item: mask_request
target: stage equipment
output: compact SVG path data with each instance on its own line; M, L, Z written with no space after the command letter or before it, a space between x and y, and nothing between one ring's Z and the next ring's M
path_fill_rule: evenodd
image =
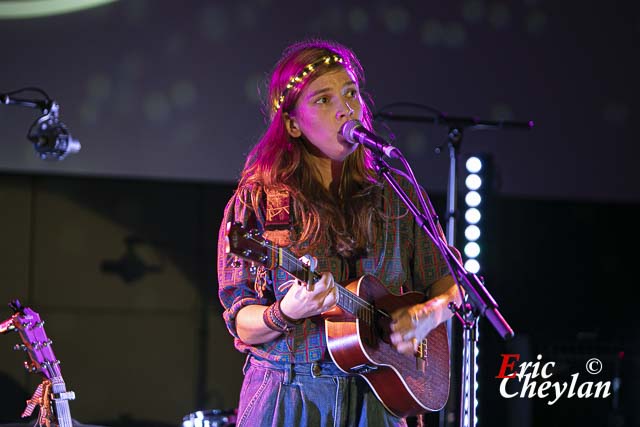
M202 410L191 413L184 416L182 422L182 427L230 427L235 426L237 413L237 410L227 410L211 409L209 410Z
M59 120L59 106L57 102L53 100L41 89L28 87L5 93L0 93L0 103L6 105L17 105L41 110L42 114L31 126L26 137L33 143L36 152L39 157L44 160L49 159L62 160L69 154L77 153L81 147L80 142L72 137L64 123ZM27 91L40 93L45 99L27 99L14 97L15 95Z
M443 241L437 233L438 217L427 196L421 201L423 213L415 206L409 206L417 221L440 249L448 263L452 275L465 292L465 299L458 305L454 304L450 307L461 323L463 330L463 342L459 410L459 426L470 427L477 424L476 410L478 322L480 317L484 316L494 328L502 339L506 340L515 336L513 331L498 310L498 305L485 287L482 279L474 273L465 269L450 248L455 246L455 222L459 215L456 211L457 191L457 164L464 130L532 129L534 125L533 121L523 122L482 120L472 117L451 116L435 108L421 104L404 102L399 102L384 106L374 115L374 119L379 120L435 124L448 127L447 142L449 154L449 172L447 192L447 225L446 229L447 241ZM447 409L440 417L440 426L453 425L448 415L455 414L455 399L450 399ZM396 107L410 107L427 111L429 115L416 115L398 114L390 110ZM388 181L392 179L386 164L380 158L378 167ZM455 341L450 341L451 359L456 358ZM449 337L453 337L451 320L447 326L449 330ZM408 162L400 157L404 166L409 170ZM452 387L457 383L453 379ZM411 203L408 197L405 202Z

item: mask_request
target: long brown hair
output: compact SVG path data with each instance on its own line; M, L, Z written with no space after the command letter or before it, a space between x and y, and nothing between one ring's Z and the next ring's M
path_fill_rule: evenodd
M262 203L265 188L287 189L293 197L293 216L296 220L295 231L292 236L294 249L303 245L310 254L320 245L329 245L330 249L347 258L363 254L376 237L375 230L380 217L379 206L381 186L374 169L371 153L360 145L345 160L337 199L319 183L313 158L306 145L297 138L292 138L287 131L283 115L293 109L302 90L317 77L341 67L348 69L355 77L360 88L364 86L364 73L359 61L351 50L333 41L313 39L296 43L288 47L272 71L265 107L270 123L264 134L248 155L237 190L250 191L252 208L257 211ZM292 77L301 75L307 65L316 63L325 57L336 55L343 60L317 67L308 77L292 87L286 88ZM366 128L371 129L371 111L364 100L362 106L363 115L362 122Z

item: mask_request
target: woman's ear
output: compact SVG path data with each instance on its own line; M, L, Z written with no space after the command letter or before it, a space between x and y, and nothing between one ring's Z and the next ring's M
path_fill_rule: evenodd
M294 138L298 138L303 135L299 127L295 118L290 115L290 114L285 112L283 116L284 116L284 120L286 129L289 135Z

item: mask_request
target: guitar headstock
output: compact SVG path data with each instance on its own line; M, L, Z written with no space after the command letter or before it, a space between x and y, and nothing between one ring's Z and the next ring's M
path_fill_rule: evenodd
M0 324L0 332L7 332L11 330L17 331L21 337L22 343L15 346L14 349L19 350L24 350L28 354L30 361L25 361L25 368L31 372L40 372L48 379L60 376L59 363L55 356L51 345L52 341L48 338L44 329L44 323L37 312L28 307L23 307L17 299L9 304L14 312L13 316Z
M225 246L226 253L235 255L250 262L256 263L264 266L268 269L272 269L276 267L276 246L271 242L263 237L259 231L255 230L247 230L240 222L228 222L226 227Z

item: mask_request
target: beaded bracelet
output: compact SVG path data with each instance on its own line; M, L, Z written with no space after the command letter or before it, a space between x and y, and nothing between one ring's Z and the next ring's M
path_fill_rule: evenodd
M266 326L275 331L280 332L287 332L295 328L295 326L302 323L304 319L293 320L283 313L280 308L280 301L278 300L267 308L263 313L263 320Z

